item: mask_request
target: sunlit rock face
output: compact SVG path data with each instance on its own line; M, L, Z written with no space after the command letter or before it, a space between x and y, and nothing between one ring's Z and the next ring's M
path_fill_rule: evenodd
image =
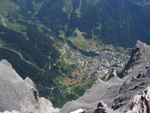
M0 63L0 112L5 113L56 113L60 110L58 109L54 109L51 102L48 100L42 97L39 97L39 94L37 90L33 81L29 78L28 77L24 80L18 75L12 67L10 63L9 64L6 60L2 60Z
M132 105L131 110L130 110L125 113L150 113L150 87L149 86L144 90L142 95L138 95L134 96Z

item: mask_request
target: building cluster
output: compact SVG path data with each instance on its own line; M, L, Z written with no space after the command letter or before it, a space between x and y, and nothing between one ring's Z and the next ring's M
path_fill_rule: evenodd
M92 73L97 72L102 72L102 74L106 74L115 67L117 69L121 69L119 70L123 69L124 65L125 65L129 58L129 55L125 54L127 53L118 52L114 49L116 48L111 47L111 49L110 50L106 49L107 50L103 49L103 50L97 48L96 50L96 48L91 52L94 52L98 54L98 55L94 57L90 57L84 56L81 52L77 50L77 51L72 49L68 47L66 47L67 51L66 53L68 54L69 59L72 59L70 63L71 64L73 64L80 67L81 70L80 71L82 74L86 72L90 76ZM90 51L92 50L91 48ZM67 63L69 63L68 61Z

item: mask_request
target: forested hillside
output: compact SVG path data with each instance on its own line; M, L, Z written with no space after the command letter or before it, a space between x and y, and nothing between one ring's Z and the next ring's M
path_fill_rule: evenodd
M22 78L28 76L34 81L41 96L45 96L53 102L54 106L60 107L69 100L75 99L80 96L89 88L90 88L95 81L99 76L103 76L102 78L108 78L103 75L111 72L112 67L115 66L118 68L117 73L119 73L127 61L129 52L125 49L133 46L133 44L137 39L150 44L149 36L150 38L150 2L147 0L0 0L0 59L7 59Z

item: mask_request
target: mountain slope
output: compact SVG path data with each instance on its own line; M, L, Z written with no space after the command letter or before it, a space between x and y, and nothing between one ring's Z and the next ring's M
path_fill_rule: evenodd
M132 76L125 76L128 78L124 78L125 82L123 84L123 86L119 87L122 83L124 81L120 79L116 77L112 78L111 80L107 82L103 82L102 80L98 79L90 90L87 91L84 96L75 101L67 103L61 110L60 113L77 113L80 111L84 111L84 113L93 113L94 104L96 107L96 103L100 103L97 105L99 106L102 113L123 113L123 111L129 111L125 113L128 113L144 111L144 113L148 113L150 112L149 107L150 99L149 101L150 91L150 87L144 88L145 86L149 84L149 80L146 78L149 78L149 69L149 64L148 62L146 66L146 70L142 70L142 72L147 72L145 76L139 76L142 78L138 79L139 75L137 76L134 75L134 81L133 79L133 75L128 74ZM42 97L39 97L39 94L37 90L33 81L29 78L28 77L24 80L18 75L12 67L10 63L5 60L1 60L0 63L0 101L1 99L0 106L0 112L3 113L26 113L30 112L39 113L58 113L59 109L53 107L50 101L49 101ZM140 51L137 52L143 53L141 52L146 52L141 50L145 50L149 52L150 48L144 44L140 42L136 43L136 47L138 46L140 50ZM136 85L132 82L138 83L139 82L144 82L147 84L142 84L141 88L141 84L132 89L133 85ZM112 109L108 108L110 106L109 103L113 103ZM108 106L100 100L105 101L109 106ZM131 110L128 110L127 106L128 106L130 105ZM115 98L114 102L109 100L113 98ZM142 68L137 65L134 68ZM69 112L75 109L79 110L72 112ZM117 98L114 96L118 96L120 98ZM130 87L126 86L127 83ZM134 98L133 96L135 94L139 94L134 96ZM132 74L134 73L134 69L133 70ZM124 90L126 92L121 92ZM118 92L119 90L119 95L117 94ZM83 107L79 109L78 109L79 107ZM98 89L101 87L101 90ZM141 66L142 62L140 62ZM140 89L138 88L136 87L140 87ZM130 91L134 91L134 93L132 92ZM122 95L125 97L121 97ZM131 99L133 97L133 101ZM121 88L124 87L124 89ZM136 56L138 55L133 55ZM96 98L91 98L94 97ZM114 109L115 111L112 110Z
M57 39L54 40L51 36L51 32L48 28L41 24L38 20L34 15L34 13L31 13L18 3L18 4L10 0L1 0L0 3L0 16L2 20L1 22L0 20L0 60L5 59L6 59L12 64L15 69L21 76L24 79L28 76L35 81L35 83L42 96L49 97L50 93L51 93L48 89L56 85L57 86L54 82L54 78L58 76L62 76L62 74L59 70L54 64L59 60L60 54L56 46L59 43ZM51 98L53 98L52 95Z
M149 85L150 81L149 82L150 74L150 70L149 72L150 66L150 46L146 45L146 44L139 41L137 41L133 50L133 55L132 53L131 59L135 59L133 60L128 62L127 66L129 66L129 68L125 71L126 75L123 79L116 77L111 78L109 81L105 82L99 79L97 80L90 90L87 90L83 96L78 99L74 101L69 102L63 106L61 110L60 109L60 113L64 113L69 112L82 108L87 110L87 112L87 113L93 113L94 110L97 104L101 101L102 101L107 104L109 108L111 108L117 112L121 113L125 111L130 109L130 107L132 104L132 99L134 95L140 95L143 90ZM88 112L89 109L91 109L90 112Z
M13 67L17 72L24 79L28 76L34 81L41 95L50 99L51 99L54 104L54 106L58 106L60 107L69 100L70 100L78 97L74 94L66 93L66 87L64 84L60 84L60 82L66 78L70 79L70 81L74 78L68 77L72 75L71 74L76 68L76 66L68 64L61 58L62 54L59 49L62 49L65 44L56 37L52 36L52 34L51 29L48 28L41 23L36 16L36 14L40 7L44 1L38 1L40 0L35 1L13 0L1 0L0 3L0 39L0 60L5 59L6 59L11 63ZM28 6L29 4L32 5L34 10ZM59 89L65 89L63 93L59 93L62 91ZM75 83L71 83L71 85L73 84ZM65 68L68 67L70 68ZM59 101L62 100L64 101Z
M73 37L77 36L76 29L79 29L84 37L87 39L96 38L107 44L113 44L118 46L131 47L136 40L138 39L145 42L149 43L149 35L150 37L149 31L150 21L149 23L150 17L150 6L148 1L143 2L141 1L129 0L123 1L125 0L113 0L115 1L109 0L74 0L61 0L57 1L49 0L43 4L37 15L40 20L47 26L53 30L55 36L61 36L62 32L64 33L65 37ZM100 41L98 42L101 43Z
M63 104L69 100L75 99L84 93L84 91L91 86L100 73L94 71L90 65L97 66L96 70L100 70L97 60L101 61L101 57L93 58L98 54L94 51L100 48L104 48L110 50L113 54L112 46L105 47L103 44L113 44L116 46L130 47L136 39L140 39L148 43L149 43L149 25L150 27L149 18L149 1L133 0L114 0L116 1L108 0L61 0L57 1L51 0L0 0L0 59L7 59L21 76L22 78L26 78L27 75L34 81L41 95L51 99L55 106L61 107ZM112 56L115 60L117 56L121 56L111 54L110 59ZM87 64L87 59L91 59Z

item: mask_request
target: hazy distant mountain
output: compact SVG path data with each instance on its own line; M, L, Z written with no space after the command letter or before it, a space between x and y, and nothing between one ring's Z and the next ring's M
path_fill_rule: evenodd
M90 38L98 39L99 43L112 44L119 46L130 47L132 47L134 42L138 39L144 42L150 43L149 41L150 31L150 12L150 2L147 0L113 0L115 1L109 0L56 0L58 1L50 0L34 0L30 1L24 0L11 0L14 2L18 5L19 5L20 9L25 12L36 15L36 16L45 26L49 27L52 31L54 36L62 38L60 34L64 34L65 38L70 37L75 37L77 34L76 29L79 29L82 33L83 36L87 39L92 39Z
M63 31L66 37L73 37L77 35L75 31L77 29L78 29L82 32L84 37L88 39L94 38L98 38L100 43L101 41L107 44L112 44L127 47L131 47L135 41L136 40L138 39L148 43L150 43L149 39L150 33L150 1L136 0L82 0L56 0L58 1L51 0L47 0L42 6L39 11L37 15L40 20L47 26L53 30L55 35L59 36L61 30Z
M87 39L94 39L100 43L111 44L118 46L128 47L132 47L134 42L138 39L149 44L150 28L150 2L147 0L113 0L115 1L109 0L56 0L58 1L50 0L31 0L33 1L25 0L8 0L4 2L12 1L17 5L13 8L14 5L5 8L5 4L3 7L7 10L9 9L8 14L7 19L12 21L12 20L16 21L17 18L21 18L23 17L18 15L14 13L20 12L21 15L26 16L24 18L28 17L29 20L36 20L36 22L40 22L37 20L39 19L41 23L48 27L52 30L51 34L56 37L62 40L66 39L69 37L74 37L78 35L77 30L81 31L82 35ZM19 24L23 24L20 21ZM3 5L3 0L1 2ZM3 10L3 8L0 9Z

